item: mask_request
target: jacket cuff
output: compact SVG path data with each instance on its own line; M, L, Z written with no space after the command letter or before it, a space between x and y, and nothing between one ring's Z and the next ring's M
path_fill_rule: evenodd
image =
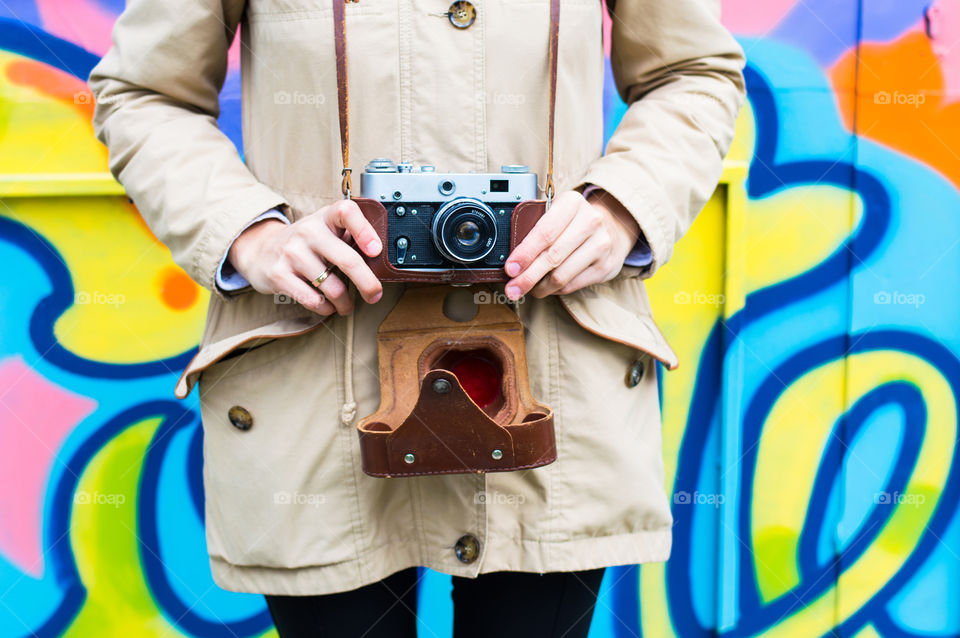
M238 237L251 226L261 221L269 219L276 219L289 225L291 221L277 209L275 208L261 214L251 221L235 236L222 255L216 275L216 285L223 293L236 293L249 287L250 285L243 275L239 273L227 259L230 249Z
M235 194L215 211L209 211L210 217L195 253L193 268L198 280L214 294L227 302L237 296L228 294L217 286L217 277L223 257L236 237L260 215L275 208L290 221L291 214L289 206L283 197L262 183L257 182Z

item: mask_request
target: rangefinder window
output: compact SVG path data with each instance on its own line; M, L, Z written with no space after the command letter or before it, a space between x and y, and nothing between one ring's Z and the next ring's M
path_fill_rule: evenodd
M490 192L494 193L497 192L509 192L509 184L508 180L495 180L490 180Z

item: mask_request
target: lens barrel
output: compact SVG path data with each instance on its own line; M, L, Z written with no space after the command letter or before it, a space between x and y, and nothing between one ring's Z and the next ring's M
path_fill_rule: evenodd
M447 203L434 215L431 230L431 237L438 251L448 260L464 264L475 263L484 259L493 250L497 240L497 225L494 213L486 204L474 198L457 198Z

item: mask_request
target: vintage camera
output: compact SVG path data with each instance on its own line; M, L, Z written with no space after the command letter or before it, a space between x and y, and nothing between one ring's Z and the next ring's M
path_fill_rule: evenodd
M409 285L377 330L381 403L378 411L358 421L363 469L367 474L381 477L507 471L540 467L556 459L553 409L535 400L529 387L523 325L515 309L501 303L482 303L496 292L490 285L508 280L503 267L508 256L545 213L546 201L537 200L537 177L525 166L503 166L500 173L437 173L434 168L376 159L369 163L361 177L361 197L354 200L385 246L376 257L362 256L380 281L438 285Z
M386 212L385 257L391 270L426 273L440 271L501 269L515 244L521 237L514 226L514 212L520 203L534 200L537 195L537 176L525 165L502 165L500 173L438 173L430 164L416 167L409 163L397 163L381 158L370 161L361 177L361 196L381 203ZM523 231L528 231L534 216L524 213Z

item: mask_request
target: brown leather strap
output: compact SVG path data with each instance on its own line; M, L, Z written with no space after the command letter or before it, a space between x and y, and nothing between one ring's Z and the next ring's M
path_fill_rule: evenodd
M548 208L554 195L553 169L554 147L554 131L557 75L560 5L560 0L551 0L550 13L549 56L549 90L548 123L548 170L545 185L545 191Z
M345 27L345 2L350 0L333 0L333 15L338 95L339 122L342 158L342 192L346 198L350 198L352 187L351 171L349 160L349 101L347 75L346 42Z
M352 171L349 164L349 115L344 4L355 0L332 0L336 59L339 120L343 166L342 192L346 197L350 197L352 182L351 175ZM549 52L548 158L545 191L548 207L554 194L553 170L555 113L558 52L560 0L551 0L550 9Z

